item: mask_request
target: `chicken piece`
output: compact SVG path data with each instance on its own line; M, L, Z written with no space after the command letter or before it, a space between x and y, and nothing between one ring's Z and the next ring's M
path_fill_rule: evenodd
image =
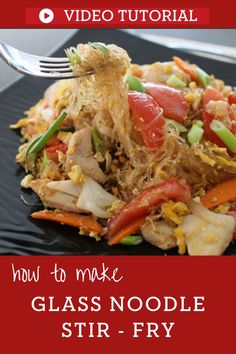
M171 226L164 221L147 221L142 227L141 229L144 239L151 244L162 249L163 250L167 250L173 248L177 246L177 242L176 238L174 234L174 227Z
M67 211L80 212L85 210L78 209L76 206L79 194L79 186L73 186L71 181L64 181L52 182L46 179L42 180L43 179L38 179L31 182L30 186L33 190L39 197L42 201L45 207L48 207L62 209Z
M92 178L101 184L105 181L106 177L99 165L96 159L92 157L93 153L91 138L91 129L88 127L80 130L74 133L70 141L68 146L68 150L66 162L66 172L70 172L73 165L79 165L84 174Z
M233 217L229 215L224 215L215 213L207 209L201 205L192 201L190 204L190 209L193 214L185 216L183 224L181 225L181 229L183 230L189 255L219 255L223 254L225 250L229 245L232 239L235 227L235 221Z
M91 138L91 128L87 127L86 127L74 133L70 140L68 148L68 154L72 155L73 154L77 154L83 157L88 157L93 155L93 152Z

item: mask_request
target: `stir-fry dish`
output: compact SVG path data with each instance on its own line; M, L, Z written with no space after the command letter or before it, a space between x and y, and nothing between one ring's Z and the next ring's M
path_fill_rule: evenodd
M208 74L196 65L175 57L170 62L158 62L148 65L132 64L127 52L119 47L96 42L80 45L65 50L76 78L56 81L47 89L42 99L26 113L26 117L19 120L12 128L21 130L23 141L15 160L24 167L26 174L20 185L31 189L40 197L45 209L31 214L32 218L69 225L78 228L78 233L100 239L105 238L110 246L119 244L135 246L144 240L165 251L177 247L179 254L200 255L221 255L233 240L236 228L236 92L222 81Z

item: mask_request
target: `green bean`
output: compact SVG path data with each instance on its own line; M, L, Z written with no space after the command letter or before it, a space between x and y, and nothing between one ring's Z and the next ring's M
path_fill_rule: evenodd
M186 85L176 74L172 74L169 78L166 83L167 83L167 85L175 88L182 89L186 87Z
M236 136L221 122L217 120L213 120L210 125L211 130L218 136L233 153L236 153Z
M122 239L120 243L123 245L129 246L133 246L138 245L143 242L143 237L140 235L129 235L131 236L126 236L126 237Z
M136 76L129 75L126 80L126 82L128 85L130 90L145 93L146 91L142 82L139 78L135 77Z

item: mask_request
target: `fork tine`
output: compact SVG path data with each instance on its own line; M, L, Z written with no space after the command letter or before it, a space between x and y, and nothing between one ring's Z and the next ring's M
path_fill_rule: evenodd
M41 63L40 61L39 66L42 68L52 68L50 67L61 68L59 67L64 68L62 67L67 68L71 67L70 66L70 63Z
M38 57L39 62L42 63L69 63L69 59L66 57L57 58L55 57Z
M64 73L60 73L54 72L56 73L42 73L41 72L40 77L42 77L46 79L52 79L56 80L61 79L68 79L75 78L74 74L71 72Z
M72 72L71 68L70 67L66 68L50 67L52 68L43 68L41 67L40 71L46 73L57 72L61 73Z

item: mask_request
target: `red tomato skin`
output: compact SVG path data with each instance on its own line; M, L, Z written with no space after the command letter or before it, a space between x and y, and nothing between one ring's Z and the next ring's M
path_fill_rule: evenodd
M159 147L163 144L165 132L165 119L163 115L163 110L159 106L154 100L153 98L145 93L135 92L130 92L128 96L129 104L132 111L132 115L134 122L141 134L143 139L146 146L150 148L155 149Z
M230 105L235 104L236 104L236 92L231 92L228 97L228 101Z
M189 186L183 180L179 180L175 178L171 178L167 180L162 182L146 190L137 196L132 199L125 207L120 210L120 212L110 219L107 224L108 228L108 237L111 237L117 233L121 229L127 226L130 222L140 218L145 217L151 213L155 208L163 202L170 200L181 201L188 201L191 197L191 191Z
M62 141L58 139L56 134L55 134L47 141L46 146L49 147L59 145L61 142Z
M234 114L234 112L231 106L229 106L229 116L232 123L231 131L232 131L235 136L236 136L236 118Z
M164 116L168 118L172 119L178 122L181 122L187 119L188 106L182 91L168 86L163 84L157 84L151 82L143 83L147 92L150 94L163 110Z
M59 162L58 157L58 151L63 152L61 153L65 154L67 150L67 148L66 144L62 143L58 143L60 144L53 145L48 147L47 146L45 150L47 154L47 156L48 158L56 163L58 163Z
M204 124L204 134L206 139L217 145L221 147L225 147L225 145L221 139L211 130L210 125L213 119L214 119L214 115L206 112L206 106L209 101L217 101L225 99L223 97L217 90L210 86L207 86L207 87L204 93L203 100L203 113L202 113Z

